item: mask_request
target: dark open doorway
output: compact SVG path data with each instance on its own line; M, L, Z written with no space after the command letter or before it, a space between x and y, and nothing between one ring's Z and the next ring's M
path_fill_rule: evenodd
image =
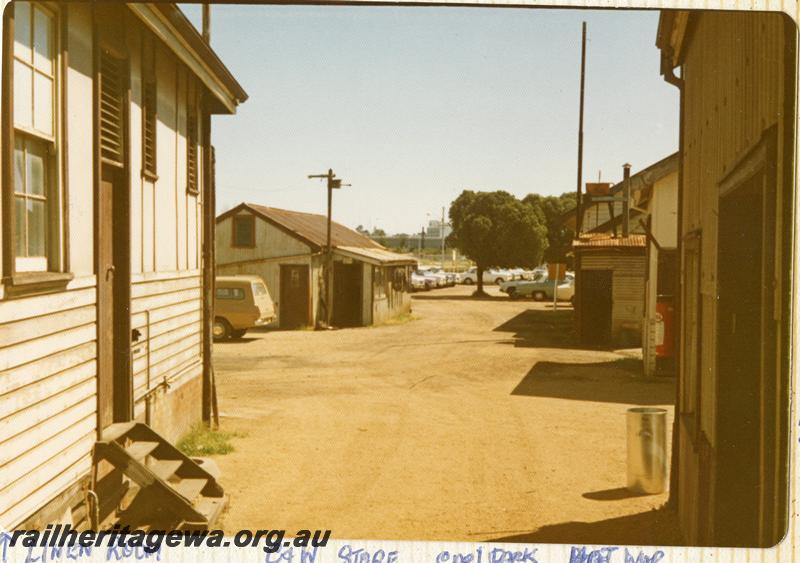
M280 295L279 299L280 315L280 327L286 329L292 329L311 325L309 310L310 310L309 269L307 265L292 265L280 264Z
M362 314L362 300L363 268L360 263L347 264L337 261L334 265L333 300L333 325L341 327L354 327L363 325Z
M582 270L580 274L582 278L580 285L580 327L581 341L586 344L595 345L607 345L611 339L611 328L613 303L612 294L613 272L609 270Z
M762 381L765 373L762 369L763 317L765 313L762 300L764 251L763 188L764 174L758 174L719 200L718 293L719 302L717 362L718 388L717 415L718 448L715 513L719 516L736 512L737 518L716 518L719 524L713 538L722 545L759 545L760 503L763 484L760 457L764 444L762 433Z

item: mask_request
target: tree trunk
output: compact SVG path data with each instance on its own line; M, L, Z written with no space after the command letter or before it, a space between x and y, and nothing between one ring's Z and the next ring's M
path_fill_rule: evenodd
M483 279L484 267L480 265L476 265L477 270L476 272L477 278L476 282L477 284L477 288L473 295L474 296L485 296L486 294L483 288Z

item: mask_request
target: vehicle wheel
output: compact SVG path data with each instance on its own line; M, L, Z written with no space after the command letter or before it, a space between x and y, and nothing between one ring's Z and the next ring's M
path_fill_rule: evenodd
M426 281L425 284L425 290L427 291L431 289L431 283Z
M223 318L215 318L212 329L212 333L214 341L220 341L228 339L232 335L232 330L228 322Z
M239 329L237 330L232 330L231 333L231 338L236 339L240 339L246 334L247 330L248 329Z
M504 281L504 279L502 278L498 278L495 280L495 284L497 285L501 285Z
M463 279L463 284L467 285L471 285L474 283L472 279L468 277Z
M538 291L533 294L534 301L542 301L544 300L546 296L544 292Z
M517 293L515 287L512 287L508 288L507 293L510 299L515 300L520 298L520 297Z

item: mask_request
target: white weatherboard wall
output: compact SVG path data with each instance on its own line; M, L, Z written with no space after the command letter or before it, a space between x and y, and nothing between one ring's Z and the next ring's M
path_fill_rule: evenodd
M142 335L132 348L134 407L135 418L149 423L169 439L177 439L200 415L200 380L202 373L202 269L201 253L203 204L201 195L187 192L187 99L195 79L185 66L180 64L163 44L156 42L157 125L157 179L153 181L141 175L142 149L141 110L142 90L141 48L142 34L131 31L144 29L136 24L137 18L129 12L128 49L131 56L131 141L130 145L131 205L132 329L138 329ZM169 383L169 392L181 400L191 412L175 412L173 416L160 411L170 409L170 401L165 396L164 382ZM203 181L203 167L198 165L198 187ZM198 163L203 161L203 147L198 144ZM192 383L192 389L180 389L186 383Z
M65 118L69 177L59 183L68 187L68 239L64 241L70 256L69 270L75 277L62 292L9 299L0 284L0 527L14 528L90 473L92 448L97 435L96 279L94 269L94 202L91 142L93 97L93 60L91 7L87 4L61 4L61 13L68 16L69 65L62 78L69 95ZM140 34L144 28L130 12L126 24L131 77L130 134L132 326L143 334L133 349L135 416L152 424L158 432L173 440L201 418L202 328L201 255L202 199L186 191L186 94L193 77L161 43L157 55L158 121L157 125L158 179L152 182L142 178ZM202 163L202 147L197 160Z
M0 526L12 527L89 472L96 427L96 283L94 274L93 165L91 150L72 150L67 155L69 178L61 178L60 185L69 185L69 239L64 241L70 252L70 269L74 277L65 291L46 295L0 300ZM69 92L67 140L70 147L85 148L86 132L92 130L92 62L91 17L88 5L61 6L68 14L70 24L68 28L69 67L62 77Z

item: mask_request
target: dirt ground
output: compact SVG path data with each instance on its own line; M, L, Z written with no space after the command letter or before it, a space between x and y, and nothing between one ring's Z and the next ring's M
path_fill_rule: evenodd
M633 496L626 491L625 410L631 406L663 406L669 409L669 429L675 390L672 378L645 379L640 373L640 350L588 350L577 347L572 332L572 309L565 305L554 312L551 304L509 300L492 287L493 299L469 299L470 287L454 287L414 295L414 320L402 324L325 332L303 331L249 332L243 341L215 345L215 359L222 429L237 432L233 453L216 458L222 472L221 483L232 499L221 524L229 534L239 529L331 529L333 538L662 544L679 543L671 511L661 508L669 495Z

